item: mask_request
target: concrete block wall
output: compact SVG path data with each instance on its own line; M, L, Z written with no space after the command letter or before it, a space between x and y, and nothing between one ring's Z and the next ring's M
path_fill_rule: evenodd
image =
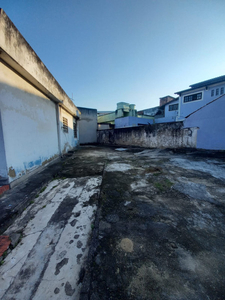
M102 144L111 145L136 146L152 148L181 148L186 147L195 148L197 140L197 128L189 128L183 129L183 122L178 122L174 123L168 123L149 125L138 127L127 128L123 128L111 130L104 130L98 131L98 143Z

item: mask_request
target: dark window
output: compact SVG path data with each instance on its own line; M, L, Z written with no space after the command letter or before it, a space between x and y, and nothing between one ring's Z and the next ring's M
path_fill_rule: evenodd
M73 120L73 128L74 134L74 138L77 138L77 121L74 117Z
M224 94L224 87L221 87L220 93L221 95Z
M187 96L184 97L184 102L189 102L198 100L202 99L202 93L196 93L198 94L194 94Z
M63 132L68 133L68 119L64 117L63 118Z
M178 102L177 104L169 105L169 111L173 111L178 110Z
M219 95L219 88L217 88L216 91L216 95Z
M211 95L213 98L214 94L214 90L211 90Z

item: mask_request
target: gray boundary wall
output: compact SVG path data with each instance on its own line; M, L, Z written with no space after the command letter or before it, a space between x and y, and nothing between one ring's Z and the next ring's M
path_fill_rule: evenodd
M152 148L183 148L185 147L196 148L197 136L198 127L188 128L183 129L183 122L175 122L173 123L167 123L148 125L136 127L123 128L110 130L104 130L98 131L97 136L97 141L99 144L112 145L135 146L145 147Z

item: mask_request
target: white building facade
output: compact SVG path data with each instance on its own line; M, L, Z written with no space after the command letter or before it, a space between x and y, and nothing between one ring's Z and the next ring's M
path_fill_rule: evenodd
M2 9L0 9L0 186L2 181L12 183L41 166L45 165L56 158L77 146L79 142L79 135L77 123L80 113L79 111L60 86L36 54L10 20Z
M175 93L179 95L179 110L178 114L177 121L181 121L185 119L186 117L192 113L205 105L210 102L214 100L225 93L225 75L218 77L201 82L191 85L190 84L190 89L185 90L177 92Z
M179 98L177 98L163 105L164 109L164 117L162 118L157 118L155 119L155 123L163 123L176 122L179 110Z

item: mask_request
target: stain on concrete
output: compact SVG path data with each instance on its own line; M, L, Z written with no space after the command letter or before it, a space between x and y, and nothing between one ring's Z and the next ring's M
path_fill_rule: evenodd
M73 228L76 224L77 222L77 219L75 219L71 221L70 224Z
M172 187L175 189L193 198L201 200L210 202L211 203L216 203L216 202L207 190L205 185L197 183L191 182L187 182L183 183L177 183Z
M65 189L69 187L70 187L69 183L66 184L62 187Z
M123 238L120 243L119 245L123 251L128 252L133 252L133 244L132 240L131 240L128 238Z
M206 298L213 299L222 299L224 291L224 273L225 267L223 254L225 225L223 220L224 212L224 181L220 172L218 180L209 174L219 166L221 171L224 167L224 161L216 162L212 161L207 163L204 173L200 171L205 165L204 160L183 154L175 154L170 150L149 149L142 152L121 151L120 157L114 158L113 164L109 163L104 173L104 177L100 195L99 220L97 228L93 230L97 237L93 242L91 265L91 284L88 291L84 289L80 299L84 300L87 294L94 299L104 299L143 300L156 299L160 300L185 299L197 300ZM130 168L119 168L120 163L130 165ZM179 164L185 160L186 164Z
M83 255L82 254L78 254L77 257L77 263L80 264L80 260Z
M66 142L62 151L63 154L67 153L68 151L73 149L71 145L67 142Z
M75 290L76 289L72 289L72 287L70 283L70 282L67 281L65 285L65 292L67 296L72 296L74 294Z
M77 211L79 212L74 213L74 217L76 218L80 216L81 212L82 211Z
M68 251L64 250L62 251L57 255L56 259L58 260L63 258L67 253L67 252Z
M60 290L59 288L55 288L54 293L57 294L61 291Z
M55 275L58 275L59 274L62 267L68 263L69 259L67 258L65 258L62 260L58 263L57 263L55 271Z
M43 166L44 166L58 157L58 154L56 154L50 158L45 160L41 163L42 165Z
M83 244L81 241L78 241L77 244L77 248L81 249L80 248L84 245Z

